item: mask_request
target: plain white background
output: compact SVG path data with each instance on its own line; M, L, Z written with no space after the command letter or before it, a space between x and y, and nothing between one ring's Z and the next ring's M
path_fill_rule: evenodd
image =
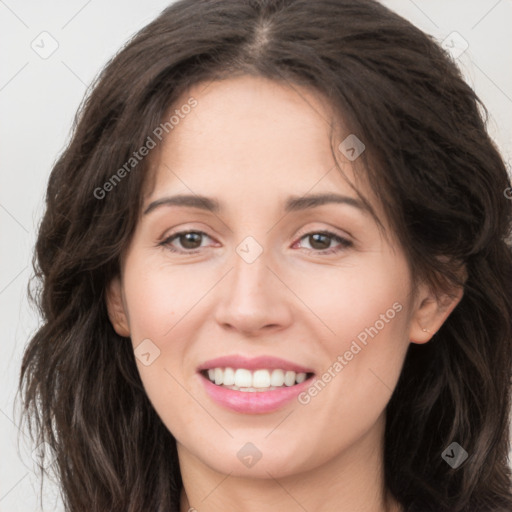
M110 57L137 31L157 16L170 2L155 0L140 2L130 0L103 2L96 0L48 0L44 2L12 0L0 0L0 32L4 36L0 53L0 142L1 146L0 227L1 246L0 285L1 350L0 365L0 512L33 512L41 509L38 500L40 482L34 469L28 437L16 425L14 401L23 349L39 323L36 312L29 307L26 297L27 281L32 274L31 262L37 229L43 210L45 187L52 165L67 143L72 120L88 86ZM467 47L457 60L467 80L487 106L491 115L489 130L509 165L512 154L512 33L509 28L512 17L512 0L382 0L385 4L440 41L446 40L458 52ZM56 486L46 485L45 490L44 510L62 511ZM59 45L51 56L44 55L53 46ZM18 453L17 436L21 439Z

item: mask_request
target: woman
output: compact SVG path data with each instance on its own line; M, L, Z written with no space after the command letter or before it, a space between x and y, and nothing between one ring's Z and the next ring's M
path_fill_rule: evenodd
M510 246L511 202L504 196L511 184L501 157L486 132L478 100L446 53L429 37L378 3L370 0L180 1L147 26L107 65L83 107L69 145L52 170L47 191L47 205L36 247L36 273L43 285L38 301L45 321L26 349L20 379L26 418L35 417L37 438L53 447L64 500L68 511L156 511L351 510L464 512L512 510L510 471L507 464L511 365L512 263Z

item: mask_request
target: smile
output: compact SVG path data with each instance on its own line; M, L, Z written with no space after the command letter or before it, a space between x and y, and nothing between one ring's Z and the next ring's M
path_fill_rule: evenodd
M311 368L283 359L271 356L261 356L253 358L248 358L237 354L233 354L203 362L197 369L198 375L208 397L217 405L235 412L246 414L256 414L269 413L280 409L294 400L299 394L310 386L315 374Z
M277 369L260 369L253 371L243 368L234 369L230 367L225 368L217 367L206 370L202 370L202 374L212 382L218 386L237 391L246 392L256 392L269 391L285 387L290 387L303 382L312 375L304 372L297 372L289 370Z

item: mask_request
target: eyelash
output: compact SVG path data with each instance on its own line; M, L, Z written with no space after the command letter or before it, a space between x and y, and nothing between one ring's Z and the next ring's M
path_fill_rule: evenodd
M318 234L326 236L339 242L342 246L342 248L333 249L333 248L321 250L311 249L306 249L308 254L313 253L323 255L331 254L340 252L345 249L349 248L353 246L352 242L330 231L322 230L324 231L314 231L303 234L298 240L301 240L306 237ZM170 245L173 240L185 235L193 233L194 234L204 235L209 238L212 238L204 232L197 230L190 230L186 231L183 231L172 234L157 245L164 247L171 251L171 252L185 254L194 254L200 251L200 249L186 250L179 250L174 248Z

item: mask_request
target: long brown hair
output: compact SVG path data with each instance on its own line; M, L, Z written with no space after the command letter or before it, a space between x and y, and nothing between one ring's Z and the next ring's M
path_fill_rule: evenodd
M508 463L512 350L512 255L506 241L511 229L512 203L503 193L511 186L502 158L485 130L485 109L449 57L432 38L374 0L178 0L142 30L107 64L80 109L69 144L52 169L46 193L46 210L39 229L33 265L39 288L30 294L44 320L25 350L19 384L24 403L23 415L37 444L44 440L52 449L66 511L178 512L182 483L174 438L161 421L144 392L129 340L116 334L109 321L105 301L106 286L119 272L119 261L133 234L141 207L141 191L148 175L149 159L143 159L119 180L111 179L147 141L171 105L190 85L247 73L312 88L328 98L347 126L365 142L364 174L380 199L416 276L427 279L436 290L458 282L460 264L465 265L464 297L436 335L425 346L411 343L399 381L388 405L385 444L385 478L388 488L407 511L463 512L512 510L512 495ZM468 452L469 458L455 470L441 456L454 440ZM107 194L97 192L112 180Z

